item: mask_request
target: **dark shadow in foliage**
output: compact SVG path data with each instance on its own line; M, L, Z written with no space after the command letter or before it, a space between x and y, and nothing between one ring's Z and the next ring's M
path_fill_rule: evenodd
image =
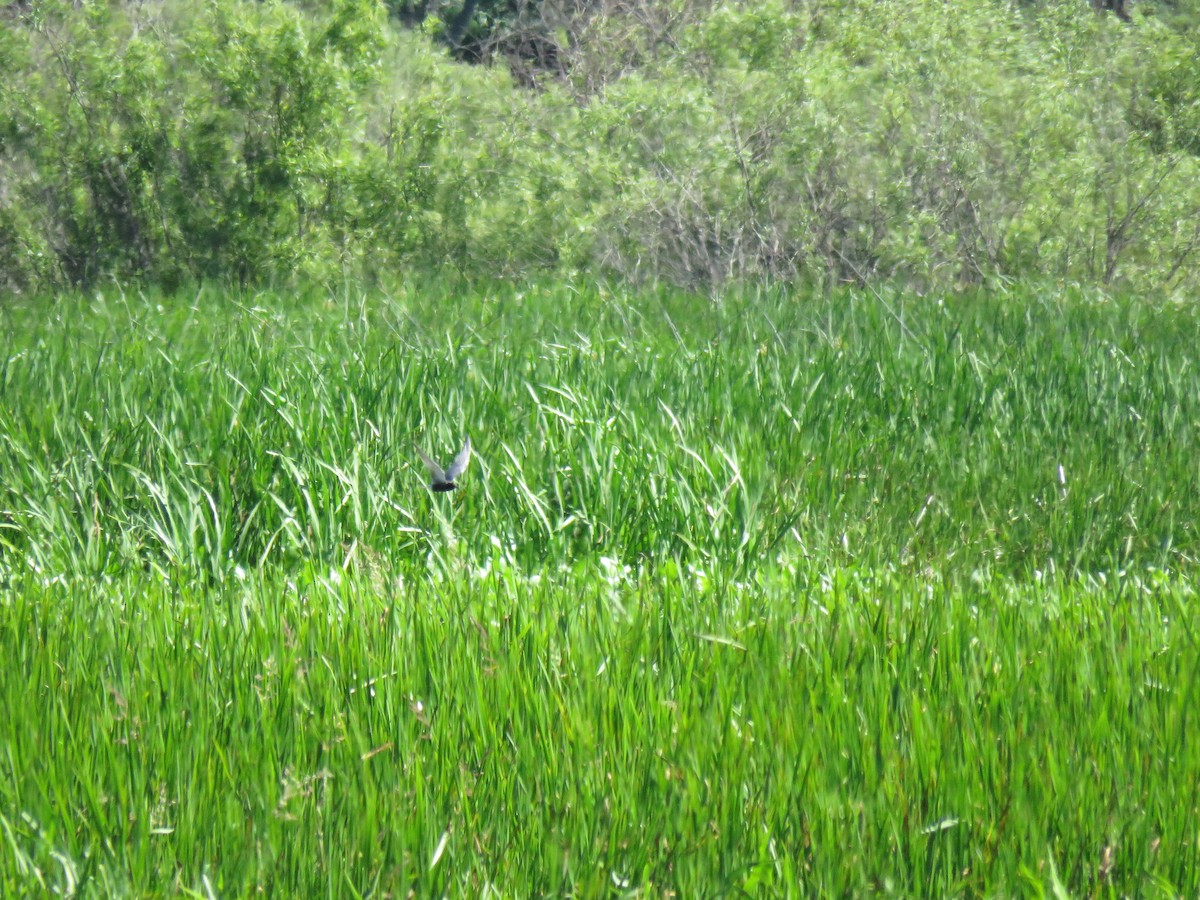
M1132 21L1128 11L1128 4L1127 0L1092 0L1093 7L1099 12L1112 12L1123 21L1128 22Z

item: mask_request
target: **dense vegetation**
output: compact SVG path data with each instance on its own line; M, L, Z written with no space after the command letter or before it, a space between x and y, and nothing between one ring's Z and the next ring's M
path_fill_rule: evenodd
M1003 573L1026 579L1036 569L1095 572L1150 565L1172 568L1200 555L1200 494L1193 490L1200 445L1191 424L1200 418L1200 372L1193 363L1197 318L1189 311L1124 302L1041 300L1032 292L943 300L841 296L800 306L785 291L730 298L709 310L684 293L631 301L607 290L535 288L485 294L440 284L390 301L372 294L281 303L269 294L247 307L209 297L160 309L141 303L60 304L48 323L37 306L11 312L3 387L8 404L0 462L10 525L4 544L25 566L72 576L103 576L133 568L164 573L173 566L220 583L238 566L338 562L354 543L427 566L424 493L397 505L394 492L412 493L411 439L423 434L441 454L455 449L465 429L479 447L477 489L453 506L533 571L549 560L598 554L630 563L681 557L694 564L756 570L799 533L841 564L903 568L957 578Z
M1193 893L1199 883L1196 710L1198 509L1196 319L1194 310L1035 293L932 299L766 292L706 304L665 290L636 296L563 287L480 290L435 282L384 295L118 298L9 309L3 358L0 478L0 722L0 890L125 894L448 895L824 893ZM430 495L412 440L447 456L468 431L478 451L459 493Z
M0 10L0 818L0 895L137 896L862 896L1195 896L1200 889L1200 745L1192 738L1199 706L1200 312L1200 51L1196 2L557 0L101 3L30 0ZM456 493L429 493L413 441L448 459L468 434L477 452Z
M1138 5L1132 24L1078 2L1015 4L1002 0L938 3L862 0L556 5L560 20L540 9L538 40L556 42L526 65L474 67L452 62L433 40L454 22L430 14L425 32L403 30L370 0L303 6L218 0L209 3L65 4L42 2L9 7L0 40L0 270L9 289L29 291L134 278L167 285L217 278L257 284L296 276L327 281L436 266L492 276L586 272L701 286L765 277L828 283L898 279L917 288L1048 277L1171 293L1194 289L1200 265L1200 54L1180 4Z

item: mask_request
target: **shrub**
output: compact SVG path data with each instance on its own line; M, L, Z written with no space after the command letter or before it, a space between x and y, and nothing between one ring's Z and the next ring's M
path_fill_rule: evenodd
M826 1L819 4L675 0L651 6L613 2L563 6L558 80L515 78L507 68L457 64L424 34L390 30L380 7L366 0L312 6L215 0L205 6L39 2L16 14L0 39L0 73L13 88L0 99L0 259L9 290L141 277L168 286L198 277L250 282L380 276L398 270L453 268L467 276L525 277L535 271L593 272L631 281L663 280L700 288L762 279L838 283L893 279L920 289L1028 278L1078 281L1174 292L1194 287L1200 274L1199 61L1189 35L1145 14L1132 26L1080 3Z
M328 260L331 233L346 229L349 212L339 201L355 178L347 149L360 129L355 97L373 77L383 33L374 4L352 0L334 3L319 21L280 3L253 4L216 0L197 14L168 5L152 12L140 5L85 4L80 11L59 4L39 3L11 33L23 55L11 68L24 69L3 109L5 153L2 244L6 257L21 257L19 234L34 225L54 258L57 281L84 285L106 277L142 277L170 284L184 277L222 275L249 282ZM22 223L21 207L38 209L40 221ZM36 268L29 259L19 268L32 277Z

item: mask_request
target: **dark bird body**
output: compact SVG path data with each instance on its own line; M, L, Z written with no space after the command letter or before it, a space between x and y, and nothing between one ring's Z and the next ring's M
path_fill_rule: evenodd
M462 449L446 469L442 469L437 463L418 447L417 452L430 473L431 481L427 488L434 492L446 492L455 490L458 486L455 481L466 470L471 454L471 444L468 436Z

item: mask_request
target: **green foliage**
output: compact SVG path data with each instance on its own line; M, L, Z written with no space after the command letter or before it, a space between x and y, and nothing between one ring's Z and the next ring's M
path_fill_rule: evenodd
M589 120L623 168L621 201L595 229L607 238L605 261L622 274L642 270L674 280L706 283L753 276L788 278L821 275L834 281L891 278L910 284L982 283L1037 272L1044 275L1172 289L1196 267L1195 236L1186 225L1200 216L1196 160L1171 158L1137 141L1128 97L1140 98L1141 59L1157 51L1158 33L1134 32L1081 10L1025 15L1006 3L964 4L950 12L940 5L843 2L802 13L781 5L726 5L682 37L679 55L611 85L590 103Z
M208 30L188 50L207 88L184 113L183 154L189 192L217 200L191 234L184 235L184 245L199 248L202 271L229 269L242 281L304 265L310 253L319 253L329 239L325 229L341 227L348 213L340 204L353 170L345 164L341 132L358 124L345 113L353 103L352 86L366 81L381 35L370 26L373 4L359 3L341 7L320 31L312 31L287 7L267 5L259 15L247 16L243 6L213 6ZM210 144L213 136L232 141L232 159Z
M15 87L0 102L0 256L9 290L135 278L168 286L209 278L253 285L295 279L329 283L448 266L468 276L521 277L543 270L710 288L729 282L902 283L921 291L1041 278L1185 296L1200 279L1200 156L1197 152L1199 56L1190 35L1158 15L1139 14L1134 25L1094 13L1087 3L1012 4L1001 0L939 4L837 0L822 4L670 2L641 9L604 5L563 12L553 79L454 63L425 34L390 31L381 8L365 0L307 7L218 0L204 6L39 3L16 15L0 43L0 69Z
M831 895L1193 894L1200 877L1197 849L1198 522L1196 310L1027 289L1003 296L729 295L714 303L665 290L636 296L578 285L481 288L439 281L382 294L119 296L8 305L0 381L0 894L243 895ZM446 455L467 431L478 451L457 493L430 495L412 442Z
M76 11L39 3L18 29L33 77L18 78L5 109L9 188L4 209L12 232L21 221L19 209L29 206L42 215L40 244L52 250L62 282L85 285L107 277L148 279L166 284L208 275L258 281L300 269L323 275L339 262L347 234L357 237L363 165L372 159L355 148L364 127L357 99L373 81L384 37L374 3L347 0L327 8L319 21L279 3L214 2L198 13L168 6L152 14L145 7L93 4ZM40 281L32 253L8 276L16 288ZM11 237L4 250L14 262L22 258Z
M1200 48L1196 47L1195 32L1179 33L1156 27L1148 21L1143 27L1153 30L1157 45L1156 52L1140 60L1143 74L1132 110L1132 123L1151 140L1151 146L1159 153L1184 153L1200 158Z

